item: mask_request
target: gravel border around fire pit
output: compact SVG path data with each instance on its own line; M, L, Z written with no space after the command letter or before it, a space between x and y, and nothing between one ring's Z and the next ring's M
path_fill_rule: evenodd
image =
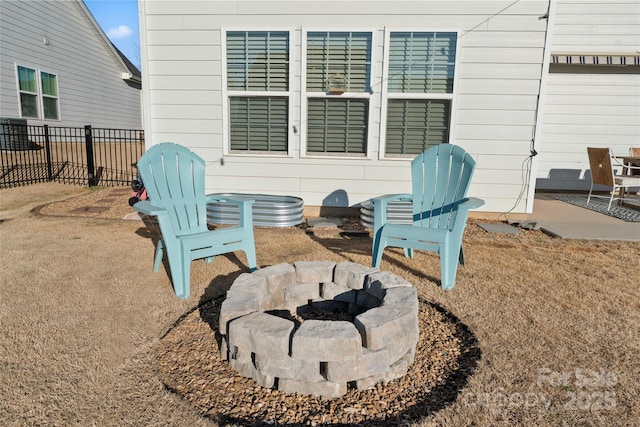
M334 399L289 394L261 387L252 380L241 376L220 357L219 346L221 337L217 331L221 304L224 296L202 304L186 314L162 337L157 359L160 377L166 387L185 399L204 416L224 425L274 425L283 426L306 425L348 425L387 426L402 425L428 417L455 400L472 374L481 356L479 345L473 333L455 317L441 308L421 299L419 305L420 334L415 359L406 376L384 385L378 384L374 389L361 391L350 389L345 396Z

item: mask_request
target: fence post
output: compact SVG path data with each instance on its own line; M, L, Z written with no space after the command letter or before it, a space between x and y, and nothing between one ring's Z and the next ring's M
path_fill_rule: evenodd
M94 157L92 139L92 130L91 125L85 125L85 137L87 162L88 182L89 187L97 185L95 177L95 172Z
M49 129L49 125L44 125L45 148L46 158L47 167L48 181L53 181L53 174L51 154L50 140Z

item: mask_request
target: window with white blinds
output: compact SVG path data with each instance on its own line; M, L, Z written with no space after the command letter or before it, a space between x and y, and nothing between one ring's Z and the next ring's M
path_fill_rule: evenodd
M388 76L387 81L385 154L418 154L433 145L448 143L451 112L451 101L453 97L457 34L452 32L390 32L389 37L389 57L387 66Z
M284 31L228 31L226 35L226 70L229 112L229 146L231 151L253 151L284 152L288 151L289 95L289 60L290 33Z
M306 153L337 153L366 154L369 120L369 103L371 68L372 32L307 32L306 37L306 72L307 120Z

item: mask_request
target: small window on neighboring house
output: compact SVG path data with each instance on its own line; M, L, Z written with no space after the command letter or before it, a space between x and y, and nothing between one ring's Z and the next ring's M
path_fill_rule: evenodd
M36 74L36 70L20 66L17 67L19 92L21 115L21 117L28 118L38 118L38 88Z
M226 35L226 56L227 86L229 117L229 147L232 152L288 152L289 106L290 101L289 82L289 33L277 31L228 31Z
M37 70L21 66L17 66L18 83L20 104L21 117L28 118L40 118L41 116L39 112L42 111L42 117L46 120L59 120L58 93L57 75L45 72L38 72ZM40 74L40 84L38 84L37 75Z
M59 120L58 107L58 95L57 76L46 72L41 72L42 97L43 107L43 113L44 119Z
M431 146L449 142L451 106L453 96L457 33L445 32L391 32L389 36L387 82L385 155L418 154Z
M307 120L306 151L311 154L328 153L366 154L369 122L372 34L368 32L308 32L306 36L306 66Z

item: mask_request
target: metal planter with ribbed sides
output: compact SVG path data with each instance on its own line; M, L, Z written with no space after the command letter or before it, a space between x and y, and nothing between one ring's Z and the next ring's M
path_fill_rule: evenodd
M404 224L412 224L412 203L409 201L390 201L387 207L387 217L389 223ZM374 206L372 200L367 200L361 203L360 212L360 224L365 227L373 229L374 221Z
M253 209L253 222L255 226L276 227L287 227L299 225L304 222L304 203L301 198L290 196L255 194L225 193L216 193L213 195L228 197L241 200L254 200ZM237 206L226 202L217 202L207 204L207 221L214 224L237 224L239 219L239 211Z

